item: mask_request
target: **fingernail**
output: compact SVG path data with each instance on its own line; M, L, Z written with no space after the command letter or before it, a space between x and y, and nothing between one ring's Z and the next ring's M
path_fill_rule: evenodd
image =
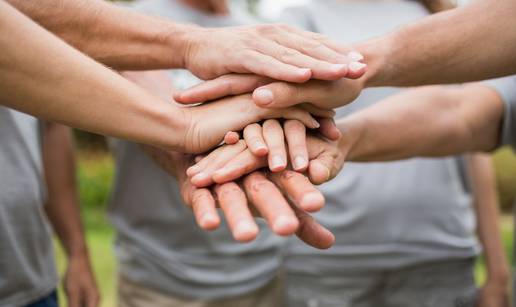
M203 172L201 172L192 177L191 181L193 182L197 182L202 181L209 178L208 174Z
M298 156L294 158L293 164L295 169L298 170L303 168L306 167L307 163L307 160L302 156Z
M263 89L259 89L255 90L254 95L253 95L255 100L260 104L263 105L267 105L271 103L272 103L274 96L273 98L273 93L269 89L261 88Z
M368 65L365 64L360 62L350 62L348 66L350 71L354 72L358 72L359 71Z
M218 226L218 217L210 213L205 213L205 214L201 216L200 221L202 228L211 229L217 228L215 227Z
M358 52L354 51L350 51L347 56L351 61L355 62L359 62L364 59L364 56Z
M301 208L305 210L310 211L319 210L324 204L324 198L322 194L315 192L311 192L309 193L304 195L301 200L300 203Z
M263 155L267 153L268 152L268 148L262 142L258 141L254 143L254 147L257 154Z
M276 220L273 225L273 232L274 232L279 235L289 235L297 229L298 225L299 225L297 220L286 216L278 216Z
M271 162L270 168L272 171L277 170L278 170L282 169L285 165L285 163L282 157L278 155L272 157Z
M331 67L336 71L340 71L344 69L347 69L347 65L345 64L332 64Z
M313 119L312 121L313 129L316 129L320 128L320 124L317 120Z
M301 68L300 70L299 68L300 75L306 76L304 75L310 74L311 76L311 69L307 68Z
M239 221L235 227L234 232L235 239L241 241L241 240L245 241L253 239L253 238L256 234L258 230L256 226L254 224L247 221Z
M191 176L199 172L200 170L201 172L201 168L197 165L192 165L194 166L189 167L186 172L187 175L190 176Z

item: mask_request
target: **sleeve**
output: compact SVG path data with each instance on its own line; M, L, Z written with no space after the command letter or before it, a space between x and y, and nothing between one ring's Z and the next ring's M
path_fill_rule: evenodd
M488 86L498 92L504 103L504 111L499 143L501 145L510 145L516 150L516 75L512 76L485 81L484 85Z

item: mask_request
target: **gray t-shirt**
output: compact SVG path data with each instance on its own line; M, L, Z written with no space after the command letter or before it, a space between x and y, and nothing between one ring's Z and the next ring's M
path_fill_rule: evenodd
M508 77L500 78L489 80L484 82L485 85L489 86L497 91L501 97L504 103L504 113L502 126L499 143L501 145L510 145L514 148L516 148L516 76L510 76Z
M0 306L23 306L49 294L56 287L58 279L54 261L54 256L51 232L43 207L46 194L42 178L39 139L36 119L1 106L0 107Z
M196 224L191 210L184 205L175 179L159 168L151 158L144 153L138 144L122 141L116 141L113 148L116 159L116 178L109 211L117 231L116 252L121 272L127 278L142 285L168 294L199 298L219 298L244 294L259 288L274 278L281 264L281 250L285 240L274 235L261 223L260 235L254 242L243 244L235 242L224 222L217 231L209 232L201 230ZM230 18L210 17L187 8L175 1L168 0L155 0L136 3L135 9L169 18L173 20L193 22L206 26L220 26L244 23L241 18ZM175 87L184 87L196 82L192 75L183 70L171 71Z
M440 159L415 159L385 163L347 163L344 169L335 179L320 187L327 200L326 208L314 216L336 234L336 245L327 251L318 251L294 240L290 243L286 269L291 273L313 274L319 278L334 276L354 270L369 271L397 268L432 261L474 257L478 251L475 235L475 218L462 160L459 156ZM304 28L324 34L335 40L345 43L350 43L381 35L400 25L423 17L428 14L424 7L415 1L319 1L304 7L299 7L286 12L285 21L301 20ZM341 117L370 105L400 90L393 88L373 88L363 92L357 100L348 106L337 110L337 116Z

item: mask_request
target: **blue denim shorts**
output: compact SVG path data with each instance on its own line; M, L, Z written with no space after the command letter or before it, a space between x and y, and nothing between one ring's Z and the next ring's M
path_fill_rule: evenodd
M28 305L26 307L59 307L57 293L55 289L54 291L47 296L40 299L39 300Z

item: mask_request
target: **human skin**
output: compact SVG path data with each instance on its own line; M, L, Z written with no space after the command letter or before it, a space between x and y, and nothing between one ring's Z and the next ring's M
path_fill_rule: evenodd
M54 230L65 252L67 260L66 271L63 280L63 287L67 300L67 306L74 307L95 307L99 305L100 295L92 269L80 215L79 203L75 175L75 165L71 133L68 127L62 125L46 122L43 126L42 140L43 166L48 193L48 199L45 207L45 211Z
M342 136L338 142L325 141L319 138L317 142L307 138L307 148L311 159L317 154L327 152L324 159L319 159L322 164L317 163L319 169L324 170L315 178L311 177L309 165L308 173L313 182L317 184L330 180L342 168L344 161L386 161L404 159L419 156L435 157L460 154L466 152L493 150L498 144L501 122L504 110L503 103L497 92L482 84L469 84L460 86L429 86L406 91L389 97L368 108L359 111L337 121L337 125ZM228 180L234 180L244 174L267 165L267 160L262 157L257 157L248 150L243 153L219 155L217 163L221 166L211 171L213 182L222 183ZM203 163L208 168L213 162Z
M260 106L269 108L289 106L306 102L302 100L303 94L316 90L321 87L327 87L327 95L319 91L319 100L311 103L320 107L332 108L350 103L363 88L383 86L414 86L475 81L516 74L516 18L516 2L511 0L487 0L474 2L466 6L432 15L402 27L384 36L356 44L351 47L364 57L362 61L367 64L367 73L356 82L327 82L302 85L289 83L275 82L268 84L260 81L263 77L254 77L256 86L251 86L252 81L248 77L236 76L232 77L227 88L236 88L254 92L253 96L256 103ZM213 97L221 97L225 92L215 79L208 85L176 94L176 100L181 103L191 103L209 100ZM336 83L341 94L335 94Z
M144 145L144 149L160 167L176 178L185 204L192 209L199 227L207 231L215 229L219 226L221 220L215 208L220 207L227 221L234 238L240 242L248 242L254 240L258 234L258 228L253 217L263 217L273 232L279 235L286 236L295 234L307 244L320 249L325 249L332 246L335 238L331 232L316 222L303 208L320 208L324 202L323 196L312 185L306 177L296 172L286 170L280 173L270 175L257 171L245 176L241 180L213 186L209 188L198 188L194 186L186 175L186 169L193 164L194 156L168 151Z
M500 234L498 201L495 186L495 175L491 157L485 154L472 154L467 157L468 172L472 188L474 205L477 221L477 233L482 246L483 253L485 258L487 275L486 281L480 288L476 306L489 307L509 307L509 280L510 272L509 265L504 250Z
M198 188L193 185L187 175L187 169L194 164L194 155L183 154L172 150L165 150L150 146L141 145L144 150L166 171L177 179L184 201L193 211L198 225L204 230L213 230L219 226L221 220L215 208L220 207L236 240L243 242L251 241L258 235L258 228L253 217L263 217L273 232L284 236L296 234L306 243L318 248L328 248L334 243L334 237L329 231L317 223L306 211L311 212L319 210L324 204L324 197L310 182L303 174L287 170L272 174L261 172L255 172L237 181L232 182L228 181L221 185L217 185L206 188ZM172 84L164 72L150 71L152 72L125 72L121 74L154 94L163 97L174 91ZM245 141L240 141L230 146L235 151L241 151L247 148ZM249 105L255 105L249 98Z
M35 1L9 0L9 3L51 32L103 64L118 70L143 70L173 68L186 68L202 79L211 79L227 73L252 73L290 82L303 82L311 78L334 80L347 76L349 60L341 51L348 49L317 34L303 31L283 25L262 25L220 28L204 28L192 25L174 23L166 20L143 15L100 0L74 0L70 1L50 0ZM213 1L207 1L212 10L222 11L221 2L213 6Z
M4 54L0 59L0 87L0 99L4 105L39 117L81 129L184 152L203 152L218 144L223 138L226 132L232 130L239 131L248 124L268 118L281 117L291 117L301 119L308 127L315 128L319 126L307 112L299 109L284 109L279 112L256 107L248 95L222 100L218 103L192 108L181 108L149 93L98 63L85 56L39 26L4 2L0 2L0 15L1 29L10 34L0 36L0 48ZM234 114L230 118L225 115Z

